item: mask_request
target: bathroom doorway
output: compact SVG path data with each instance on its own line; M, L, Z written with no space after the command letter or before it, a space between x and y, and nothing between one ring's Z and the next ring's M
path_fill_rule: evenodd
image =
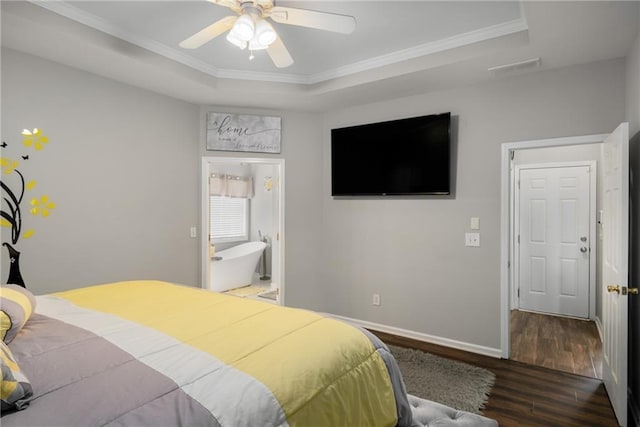
M284 305L285 298L284 281L284 159L236 157L203 157L201 184L202 191L201 202L201 279L203 288L258 300ZM218 214L221 202L227 200L239 205L243 219L237 231L227 232L233 225L221 220L226 213ZM240 194L227 195L221 193L220 187L225 187L225 180L236 189L240 186ZM249 257L249 268L243 267L239 278L237 272L239 263L247 264L246 260L238 261L237 256L244 256L245 252ZM255 246L260 252L255 256Z

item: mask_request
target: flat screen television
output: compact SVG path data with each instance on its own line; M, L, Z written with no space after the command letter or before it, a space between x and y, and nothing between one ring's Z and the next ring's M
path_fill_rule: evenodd
M447 195L451 194L450 183L450 133L451 113L437 114L335 129L331 130L331 174L332 196Z

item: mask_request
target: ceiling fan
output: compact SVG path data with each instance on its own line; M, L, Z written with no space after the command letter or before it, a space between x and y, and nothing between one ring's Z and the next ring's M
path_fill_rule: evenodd
M249 59L253 59L253 50L266 50L274 64L279 68L289 67L294 62L289 52L271 24L266 20L269 18L277 23L313 28L346 34L350 34L355 29L356 19L352 16L287 7L275 6L274 0L206 0L212 3L226 7L235 12L239 16L227 16L208 26L180 43L181 48L194 49L199 47L228 31L227 40L241 49L248 48L251 52Z

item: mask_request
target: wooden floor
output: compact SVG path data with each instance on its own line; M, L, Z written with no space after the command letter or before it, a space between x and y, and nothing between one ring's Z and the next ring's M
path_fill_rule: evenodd
M510 355L512 360L594 378L602 378L602 363L603 359L602 346L595 323L591 321L575 319L516 310L512 310L510 317L511 348Z
M491 392L488 403L482 411L484 415L497 420L501 426L617 426L617 422L604 387L600 380L521 363L516 361L494 358L375 331L371 331L387 343L417 349L441 356L482 367L491 371L496 375L496 382Z

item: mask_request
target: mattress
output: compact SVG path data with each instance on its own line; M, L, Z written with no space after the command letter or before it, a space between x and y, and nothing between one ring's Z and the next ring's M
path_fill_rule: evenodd
M2 414L2 426L179 426L411 426L411 411L397 365L384 344L371 334L325 315L158 281L136 281L100 285L36 297L36 311L9 346L18 364L31 383L34 395L26 410Z

